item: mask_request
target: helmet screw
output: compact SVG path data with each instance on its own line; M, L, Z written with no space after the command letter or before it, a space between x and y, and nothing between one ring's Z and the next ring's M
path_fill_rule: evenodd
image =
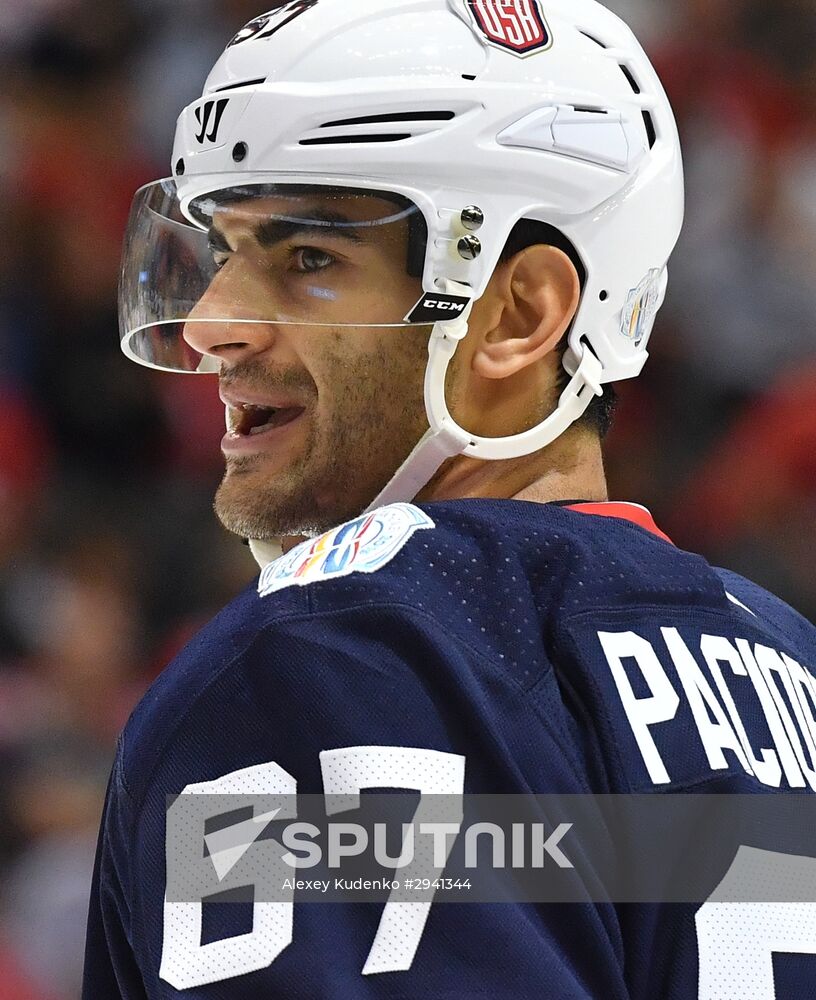
M464 208L461 214L461 222L464 228L471 232L477 231L483 226L485 219L483 211L478 206L471 206Z
M480 240L474 236L466 236L459 240L458 245L458 251L460 256L467 260L474 260L479 257L482 251L482 245Z
M242 162L246 157L248 153L248 148L245 142L239 142L234 147L232 151L232 158L237 163Z
M178 159L176 166L176 171L177 175L183 175L185 172L185 163L184 159Z

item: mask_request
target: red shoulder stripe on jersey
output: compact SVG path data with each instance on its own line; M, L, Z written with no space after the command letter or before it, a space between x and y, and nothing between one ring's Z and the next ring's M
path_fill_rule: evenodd
M670 538L657 527L651 514L647 509L636 504L624 502L607 502L605 503L586 503L570 506L566 509L585 514L604 517L611 517L626 520L641 527L670 544L674 544Z

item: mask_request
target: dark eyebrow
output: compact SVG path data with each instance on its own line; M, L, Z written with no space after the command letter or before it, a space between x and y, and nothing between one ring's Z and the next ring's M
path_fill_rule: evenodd
M340 214L326 211L310 212L310 219L284 216L277 216L264 220L256 225L252 232L253 238L262 248L268 248L297 234L312 234L345 239L357 244L366 242L357 229L357 224ZM232 248L224 233L213 225L208 232L209 250L218 253L232 253Z
M317 210L309 213L309 218L277 216L265 220L258 224L253 231L254 237L261 247L268 248L296 234L313 234L345 239L358 244L365 242L352 221L338 213Z

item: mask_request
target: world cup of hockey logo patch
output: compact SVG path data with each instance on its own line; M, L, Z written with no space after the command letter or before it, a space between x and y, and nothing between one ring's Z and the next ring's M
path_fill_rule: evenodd
M379 509L340 526L313 541L304 542L265 568L261 575L258 586L258 594L262 597L292 586L305 586L316 582L334 579L357 573L373 573L389 563L409 541L416 531L435 527L434 522L419 508L407 503L398 503Z
M265 39L272 36L296 18L316 5L319 0L280 0L272 9L249 22L232 40L228 45L233 46L251 39Z
M538 0L464 0L474 24L489 43L521 57L549 48L552 43L552 37L544 17Z

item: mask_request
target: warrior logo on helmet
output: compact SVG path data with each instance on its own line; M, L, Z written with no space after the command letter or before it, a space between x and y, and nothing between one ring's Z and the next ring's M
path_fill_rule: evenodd
M271 10L249 22L232 40L229 44L233 46L247 40L269 38L296 18L311 8L315 6L318 0L280 0Z
M550 47L552 38L540 7L539 0L464 0L469 12L480 32L489 43L523 57Z

